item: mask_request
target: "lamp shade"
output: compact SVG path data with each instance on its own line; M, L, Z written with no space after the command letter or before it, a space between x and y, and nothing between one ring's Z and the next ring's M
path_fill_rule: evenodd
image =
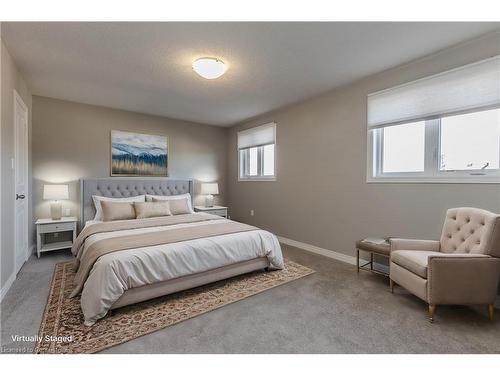
M202 183L201 186L201 194L205 194L206 195L210 194L214 195L215 194L219 194L218 185L217 183Z
M215 79L221 76L226 72L227 68L225 64L220 60L216 58L208 57L204 57L206 58L201 58L194 61L192 65L193 70L202 77L208 79Z
M43 198L45 200L60 200L67 199L69 198L68 185L44 185Z

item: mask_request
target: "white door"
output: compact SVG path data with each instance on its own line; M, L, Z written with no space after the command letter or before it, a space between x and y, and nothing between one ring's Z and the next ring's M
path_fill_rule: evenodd
M16 91L14 91L14 129L15 141L14 160L13 164L14 168L15 203L15 216L14 220L15 230L15 259L16 273L18 272L26 260L29 252L28 245L28 110L26 105Z

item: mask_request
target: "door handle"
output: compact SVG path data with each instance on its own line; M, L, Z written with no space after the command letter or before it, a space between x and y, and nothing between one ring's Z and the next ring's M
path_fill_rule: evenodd
M25 199L25 195L23 194L16 194L16 200L23 199Z

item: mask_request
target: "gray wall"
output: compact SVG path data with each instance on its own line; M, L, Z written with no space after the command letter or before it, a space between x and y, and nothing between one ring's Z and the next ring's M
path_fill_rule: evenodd
M500 185L484 184L366 184L366 94L495 55L500 53L500 33L477 40L375 75L304 102L260 116L230 129L228 153L228 179L229 203L233 218L269 229L281 236L354 256L354 240L369 236L397 236L421 238L438 238L446 209L458 206L474 206L500 212ZM277 122L277 182L238 182L236 134L238 130L270 122ZM255 217L250 216L249 209L255 209Z
M69 207L72 216L79 216L79 192L78 179L88 177L110 177L110 133L112 129L164 135L168 136L169 150L169 176L175 178L192 178L198 180L195 186L195 193L199 192L199 181L218 181L221 195L216 197L216 202L223 203L226 190L226 163L227 129L197 124L171 119L42 97L33 96L33 184L34 214L36 218L49 216L49 202L42 200L43 184L48 183L70 183L70 200L63 202L63 210ZM203 197L195 197L195 203L203 203Z
M11 167L11 160L14 156L14 129L13 125L14 117L13 109L14 103L13 93L15 89L28 107L29 142L31 142L32 125L32 96L2 40L1 45L1 157L1 220L0 283L2 288L8 279L13 275L15 268L14 235L14 225L13 221L14 215L14 171ZM31 174L31 148L30 146L29 157L29 177ZM30 232L33 232L33 227L32 220L30 220ZM31 206L29 203L29 217L32 217ZM31 180L28 188L31 192Z

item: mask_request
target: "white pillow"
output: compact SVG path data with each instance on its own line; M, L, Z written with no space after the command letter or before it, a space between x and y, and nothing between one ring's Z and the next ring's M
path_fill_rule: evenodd
M183 199L187 199L188 208L191 213L195 213L192 207L192 204L191 195L188 193L185 194L177 195L166 196L158 195L153 195L147 194L146 197L146 201L151 202L153 199L165 201Z
M93 195L92 197L96 211L96 214L93 220L96 221L102 221L103 219L103 213L101 203L101 201L125 202L145 202L145 195L141 195L137 196L122 198L115 198L99 196Z

